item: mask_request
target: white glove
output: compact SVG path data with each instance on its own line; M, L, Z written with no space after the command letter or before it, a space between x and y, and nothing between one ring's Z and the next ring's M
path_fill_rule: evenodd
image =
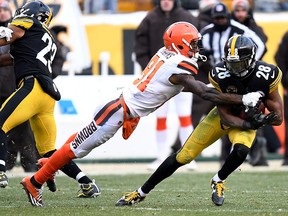
M6 27L1 26L0 29L0 38L6 38L7 43L9 40L10 42L10 40L12 36L13 31L10 29Z
M250 92L252 93L248 93L244 95L243 94L242 101L243 105L244 105L248 107L252 107L256 106L257 103L260 98L263 97L263 93L259 92Z

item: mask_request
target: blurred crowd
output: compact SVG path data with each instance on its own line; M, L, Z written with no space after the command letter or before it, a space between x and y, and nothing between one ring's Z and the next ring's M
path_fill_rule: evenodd
M153 6L157 5L157 0L78 0L84 14L106 13L129 12L141 10L149 10L153 8ZM271 12L288 11L288 0L249 0L249 4L250 4L254 11L265 12ZM201 4L206 0L180 0L182 7L187 10L197 10L201 8ZM226 4L230 10L232 6L232 0L222 0L222 2Z

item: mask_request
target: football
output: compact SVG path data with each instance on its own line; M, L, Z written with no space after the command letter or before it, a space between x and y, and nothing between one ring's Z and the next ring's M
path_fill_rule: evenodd
M265 112L265 105L263 101L261 101L254 107L245 107L243 106L242 110L240 112L239 117L242 119L247 120L251 120L255 114L259 114L260 113L264 114Z

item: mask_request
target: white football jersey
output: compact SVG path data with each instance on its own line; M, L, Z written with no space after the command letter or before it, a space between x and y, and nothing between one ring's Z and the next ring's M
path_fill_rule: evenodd
M174 96L180 93L183 89L183 85L176 85L172 84L169 80L170 76L174 74L183 74L196 75L198 71L198 67L197 63L193 60L186 57L182 55L171 52L164 48L161 48L152 58L144 70L141 76L133 82L133 84L128 87L124 88L123 92L123 96L126 103L133 117L141 116L146 116L154 111L168 100Z

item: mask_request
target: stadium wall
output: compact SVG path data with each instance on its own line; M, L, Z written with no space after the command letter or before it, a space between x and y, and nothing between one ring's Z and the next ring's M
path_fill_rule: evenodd
M134 33L135 30L141 21L145 16L147 12L136 12L138 13L120 14L102 14L88 17L84 16L82 20L86 30L88 40L90 56L93 63L93 74L100 74L99 67L99 59L100 53L106 51L110 52L111 56L109 65L111 74L133 74L134 69L131 57L133 49ZM263 59L268 62L274 63L274 56L279 43L285 32L288 31L288 14L287 13L256 13L255 18L257 22L264 30L268 37L267 48L268 50Z

